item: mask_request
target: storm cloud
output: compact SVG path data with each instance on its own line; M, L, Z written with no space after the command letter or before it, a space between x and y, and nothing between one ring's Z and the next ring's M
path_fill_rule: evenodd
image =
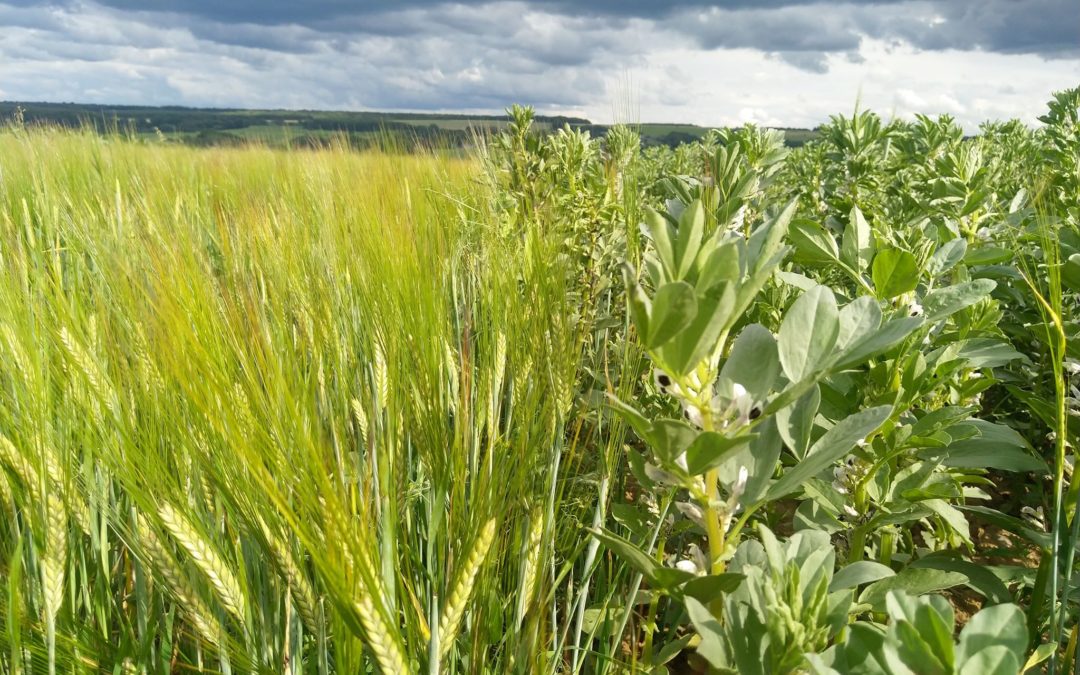
M751 0L659 2L602 0L588 3L553 0L480 2L313 0L297 1L215 0L0 0L0 99L275 107L496 111L513 102L529 103L549 112L570 112L605 119L628 98L642 117L715 123L754 121L807 125L863 96L900 114L955 110L951 102L968 100L957 113L968 127L987 115L1032 118L1052 89L1075 85L1080 78L1080 8L1075 0L898 0L890 2ZM1027 107L1013 102L1029 96Z

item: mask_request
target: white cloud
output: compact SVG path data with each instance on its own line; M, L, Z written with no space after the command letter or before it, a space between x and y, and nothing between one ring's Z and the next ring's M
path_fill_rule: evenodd
M822 122L831 114L851 112L857 105L889 115L952 113L969 132L987 118L1017 118L1032 124L1043 111L1052 91L1080 85L1080 61L1045 60L1035 55L1009 55L972 51L926 51L865 39L860 48L861 62L834 58L827 73L811 73L795 69L750 49L700 50L669 46L652 51L647 65L631 71L641 102L642 121L678 119L703 124L740 124L747 111L767 111L766 117L783 126L806 127ZM673 89L693 93L670 105L666 92ZM605 109L602 103L585 108L587 113L599 117ZM676 83L667 76L673 66L682 75Z

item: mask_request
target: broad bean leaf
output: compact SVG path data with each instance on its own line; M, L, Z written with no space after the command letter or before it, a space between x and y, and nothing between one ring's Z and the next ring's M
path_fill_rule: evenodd
M861 411L842 420L815 442L802 461L787 470L779 480L769 487L766 494L770 500L778 499L799 490L803 482L821 472L845 455L859 442L880 427L892 412L892 406L879 406Z
M1046 474L1049 470L1045 462L1031 452L1029 444L1014 430L1009 427L978 419L971 419L958 426L971 426L979 430L977 436L955 441L941 450L929 449L919 452L920 456L931 457L939 457L944 465L957 468L982 468L1016 472L1032 472Z
M834 368L844 368L860 364L869 358L886 352L907 338L924 324L923 319L919 317L899 317L886 322L880 329L851 345L837 357Z
M862 296L842 307L839 316L840 328L835 348L840 351L871 336L881 326L882 312L876 299L870 296Z
M770 393L780 371L780 364L776 338L769 330L758 324L752 324L743 329L733 344L729 357L721 370L717 390L718 394L729 398L733 397L733 384L740 384L751 396L755 401L763 401Z
M821 391L819 386L815 384L811 389L792 404L782 408L775 413L775 418L778 430L785 443L796 457L801 459L806 455L810 442L815 420L821 401Z
M778 333L779 357L784 374L794 383L804 380L825 366L831 359L840 329L839 312L833 292L825 286L819 286L803 293L787 311Z
M874 254L874 239L871 229L859 208L855 205L850 212L849 221L844 233L842 242L841 257L844 262L854 270L861 273L869 267Z
M901 590L914 595L919 595L942 590L964 584L968 580L966 575L957 572L907 567L895 576L886 578L873 583L866 588L859 597L859 604L869 604L875 611L883 611L885 604L886 598L890 591Z
M675 262L673 242L675 237L674 229L666 217L653 209L647 209L645 216L645 224L658 258L669 278L675 278Z
M722 282L705 295L697 298L697 316L677 334L658 349L660 358L674 376L686 375L714 350L720 335L732 317L735 300L735 291L732 284Z
M872 277L876 292L881 299L889 299L916 289L919 279L919 273L918 264L915 258L910 252L899 249L886 249L879 252L874 258L872 269Z
M693 287L683 281L674 281L660 287L652 301L647 330L643 338L643 343L646 348L652 349L663 345L691 323L698 313L698 306Z
M796 250L796 258L809 262L834 262L839 260L839 251L833 236L824 230L819 224L803 219L797 219L791 222L789 233L789 240Z
M700 601L691 596L684 599L688 615L695 628L700 636L701 640L696 649L703 658L716 668L723 668L727 662L727 652L724 627Z
M990 279L976 279L970 281L938 289L928 294L922 301L926 320L932 322L939 321L988 297L996 287L996 282Z
M997 646L1004 647L1016 657L1017 663L1021 662L1027 649L1028 635L1026 616L1020 608L1011 604L1000 604L982 609L971 618L960 633L957 655L957 662L963 664L971 657L989 647Z
M888 577L895 576L895 571L883 564L874 561L862 560L848 565L836 572L829 586L829 591L833 592L850 589Z
M694 477L720 465L754 439L757 435L745 435L734 437L728 437L713 431L706 431L700 433L686 450L687 472Z
M1070 286L1073 290L1080 291L1080 253L1072 254L1064 264L1062 270L1062 279L1066 286Z
M679 227L674 248L674 267L676 274L675 279L685 279L690 271L697 257L703 236L705 218L703 206L700 200L694 200L682 213L679 220Z
M944 243L931 257L927 264L927 272L931 277L935 277L944 273L951 269L963 259L967 249L967 240L961 237L957 237Z
M658 589L670 590L694 578L693 574L677 569L663 566L636 545L616 534L607 530L589 529L589 533L596 538L619 557L650 581Z

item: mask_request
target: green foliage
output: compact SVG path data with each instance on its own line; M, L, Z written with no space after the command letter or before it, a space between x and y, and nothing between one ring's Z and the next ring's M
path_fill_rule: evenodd
M0 670L7 672L463 672L1016 673L1035 666L1057 674L1076 667L1080 482L1074 473L1080 428L1080 221L1076 207L1077 93L1056 94L1039 131L1014 122L987 124L971 138L948 116L886 123L870 111L832 118L812 143L790 150L781 133L752 126L716 131L676 149L650 147L638 130L619 126L600 137L571 119L557 126L515 106L481 144L479 159L351 151L344 143L301 154L252 147L199 149L39 128L20 116L0 134L0 619Z
M935 675L988 673L1017 674L1025 664L1028 640L1022 611L1015 604L1001 604L983 609L970 618L954 642L955 620L953 609L942 596L913 596L903 591L891 591L886 598L888 627L859 623L848 626L846 639L823 654L810 656L811 672L827 675L840 673L891 674L911 675L926 673Z

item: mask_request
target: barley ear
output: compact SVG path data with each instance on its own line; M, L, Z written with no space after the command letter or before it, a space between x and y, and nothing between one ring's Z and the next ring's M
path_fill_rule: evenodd
M186 519L170 505L166 503L159 508L159 513L166 528L188 553L195 564L209 581L225 609L237 619L241 624L245 626L245 609L246 605L241 588L235 576L218 553Z
M42 561L43 586L46 620L53 621L62 604L65 569L67 556L67 531L68 521L62 499L55 495L50 495L46 503L47 514L46 523L46 549Z
M536 590L541 555L544 527L543 510L537 506L529 517L531 525L527 542L526 555L522 573L522 583L519 601L517 621L519 627L531 604Z
M406 662L404 651L383 616L375 606L370 594L361 592L360 599L356 602L355 607L365 631L368 645L375 656L380 671L388 675L409 672Z
M360 401L354 398L351 402L353 412L360 435L361 444L366 444L368 439L368 421L367 416Z
M173 555L163 544L158 536L146 523L140 515L138 519L138 528L139 542L149 558L146 562L154 567L163 578L172 593L202 638L210 644L218 644L220 635L219 627L211 612L204 602L186 582L186 578L177 564Z
M388 403L389 395L389 376L387 364L384 353L380 345L376 341L373 367L375 384L379 399L378 403L381 408L385 409Z
M291 590L292 600L304 624L313 634L318 632L318 615L316 595L307 577L296 563L292 553L284 540L272 532L260 516L258 522L268 542L272 559L287 582Z
M6 474L0 467L0 504L5 510L14 503L14 497Z
M28 491L31 499L35 502L41 502L41 483L38 472L31 462L23 455L19 451L6 436L0 435L0 462L8 465L22 483L24 488Z
M472 592L475 579L486 557L495 533L496 521L492 518L486 522L468 555L454 582L446 605L443 609L438 629L438 636L440 648L439 658L440 662L447 656L455 638Z

